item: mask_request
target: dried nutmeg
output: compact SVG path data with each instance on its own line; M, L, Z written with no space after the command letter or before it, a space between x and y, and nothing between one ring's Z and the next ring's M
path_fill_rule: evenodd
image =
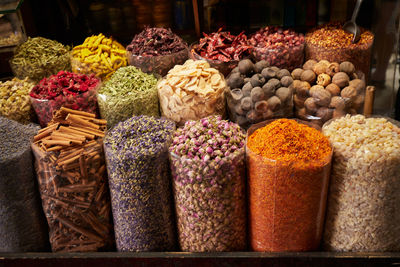
M251 91L253 87L250 82L247 82L242 88L242 92L244 96L250 96Z
M311 88L309 83L308 82L298 81L300 80L295 80L292 85L294 90L295 90L296 94L297 94L302 97L308 97L309 95L309 89Z
M275 95L275 86L271 83L266 82L268 83L264 84L262 88L264 93L264 98L267 99Z
M331 82L331 78L328 74L322 73L323 74L319 74L317 78L317 84L325 87L326 86L330 84Z
M332 83L336 84L337 85L341 88L343 88L349 85L349 80L350 80L348 75L344 72L337 72L332 78Z
M344 88L341 92L341 96L344 98L348 98L352 101L354 101L357 96L357 92L355 88L351 86L348 86Z
M230 92L232 99L236 102L238 102L243 98L243 94L241 89L237 88L234 89L230 91Z
M317 63L325 64L327 66L331 63L327 60L321 60Z
M296 94L293 97L293 101L296 108L299 109L304 107L304 103L306 99L307 98L303 98Z
M333 115L333 110L326 107L322 107L318 109L316 113L316 117L318 117L324 122L325 122L331 119Z
M325 89L329 91L330 92L332 96L339 96L340 94L341 89L336 85L336 84L332 83L328 85L328 87L327 85Z
M311 96L315 99L316 104L320 106L328 107L331 101L331 96L330 92L324 89L317 88L317 89L311 92L310 91Z
M307 83L313 84L315 82L316 78L316 74L311 70L305 70L301 75L301 80L304 81L309 82Z
M307 98L304 103L304 106L308 114L313 115L317 112L318 108L318 104L317 106L315 99L312 97L308 98Z
M272 109L270 110L275 111L280 108L281 104L281 100L276 96L271 97L268 101L267 101L269 109Z
M291 99L292 93L292 92L289 88L285 87L280 87L276 92L276 96L280 99L282 103L284 103L290 99Z
M309 90L310 95L312 95L314 93L315 93L316 90L324 90L324 87L320 85L316 85L312 86Z
M313 70L315 64L317 64L317 61L311 59L311 60L306 61L303 66L303 69L306 70Z
M364 81L360 79L354 79L349 82L349 86L351 86L355 88L358 94L363 93L365 89L365 85L366 86Z
M251 74L254 70L254 66L253 62L249 59L245 59L240 61L239 62L238 64L239 72L242 74L246 75Z
M264 96L264 93L262 88L260 87L254 87L251 92L251 99L254 103L255 102L263 100Z
M333 98L332 96L331 102L329 106L331 108L339 109L341 110L345 110L346 107L345 102L343 98L339 96L334 96Z
M262 75L258 74L254 74L251 78L250 82L253 87L262 86L262 83L260 79L261 79Z
M301 78L301 74L302 74L304 70L300 68L297 68L293 70L291 74L292 78L295 80L300 80Z
M267 112L268 108L268 104L267 101L263 100L261 101L259 101L255 103L255 110L260 113L262 113Z
M280 69L282 70L278 71L276 75L278 79L281 79L285 76L289 76L291 75L289 71L286 69Z
M263 69L269 67L269 63L267 61L263 60L259 61L254 64L254 68L255 72L260 73L261 73Z
M281 84L279 80L274 78L270 79L267 83L271 84L274 88L275 89L279 89L277 88L281 87Z
M270 67L268 68L264 68L261 73L262 76L266 79L270 79L275 77L276 76L276 72L271 68Z
M343 72L344 72L351 76L355 71L355 67L352 63L348 61L343 61L345 62L340 63L340 71Z
M289 87L293 82L293 78L290 76L283 76L285 77L281 78L281 81L280 81L282 85L282 86L287 87Z
M335 74L339 72L340 72L340 68L338 63L337 62L334 62L330 63L326 69L326 74L330 75L331 77Z
M327 66L326 64L319 62L318 63L314 65L313 70L317 75L319 75L326 72Z

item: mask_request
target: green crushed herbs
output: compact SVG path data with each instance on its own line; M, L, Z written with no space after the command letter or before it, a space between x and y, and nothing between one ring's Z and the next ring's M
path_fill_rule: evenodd
M119 122L127 119L133 116L138 115L159 116L159 111L157 87L156 86L158 81L156 77L150 74L145 73L133 66L120 67L101 88L98 93L98 101L101 117L107 120L108 128L112 127Z
M17 78L12 78L14 79L4 82L0 82L0 115L13 120L17 121L21 123L29 123L32 119L34 115L33 110L30 103L30 95L29 97L30 90L34 87L34 83L28 82L28 79L21 80Z
M71 71L70 56L70 48L56 41L40 37L33 38L30 38L25 42L17 47L13 57L10 61L10 66L17 77L21 79L28 77L34 82L38 82L43 78L59 72L60 70Z

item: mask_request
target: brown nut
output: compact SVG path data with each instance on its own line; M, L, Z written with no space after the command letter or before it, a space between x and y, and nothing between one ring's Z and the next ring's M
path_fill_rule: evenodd
M324 87L320 85L316 85L312 86L309 90L309 94L312 95L317 89L320 90L324 90Z
M331 77L335 74L339 72L340 72L340 68L338 63L336 62L334 62L329 64L326 70L326 74L330 75Z
M333 114L332 118L337 118L342 117L346 115L346 112L343 110L339 109L335 109L333 110Z
M311 59L307 61L306 61L303 66L303 69L306 70L313 70L314 65L317 64L317 61Z
M331 100L331 102L329 106L331 108L339 109L341 110L345 110L346 106L345 102L343 98L338 96L333 96Z
M312 84L314 83L316 78L316 74L311 70L305 70L301 75L301 80L304 81L308 82L308 83Z
M267 112L268 108L268 104L267 101L263 100L261 101L259 101L255 103L255 110L260 113L262 113Z
M304 103L306 99L307 98L303 98L299 96L296 93L293 97L293 101L296 108L299 109L304 107Z
M304 70L300 68L297 68L293 70L291 74L291 75L294 80L300 80L301 74L302 74Z
M309 83L308 82L298 81L300 80L295 80L292 85L292 86L296 93L297 94L302 97L308 97L309 95L309 89L311 88Z
M269 99L268 99L267 103L268 101L268 106L270 110L275 111L279 109L281 105L281 100L276 96L274 96Z
M357 96L357 92L355 88L351 86L348 86L344 88L341 92L341 97L350 99L350 101L354 101Z
M343 61L345 62L340 63L340 71L343 72L347 73L350 77L355 71L355 67L352 63L348 61Z
M339 87L336 84L332 83L328 85L328 87L327 85L325 89L329 91L330 92L332 96L338 96L340 95L340 91L341 91Z
M251 109L253 104L251 99L252 98L247 96L247 97L242 98L241 103L241 108L242 110L247 111Z
M291 75L289 71L286 69L283 69L279 70L276 74L277 78L280 79L281 79L286 76L290 76Z
M319 89L319 88L315 90L311 92L310 91L311 96L315 99L315 103L320 106L328 107L331 101L331 96L330 92L324 89Z
M318 104L317 106L315 99L312 97L308 98L307 98L304 103L304 106L307 112L307 114L313 115L317 112L318 108Z
M280 83L281 81L282 86L287 87L289 87L293 82L293 78L290 76L285 76L281 79Z
M325 64L327 66L331 63L327 60L323 60L325 59L321 60L317 63Z
M318 109L316 113L316 117L318 117L323 121L321 122L325 122L331 119L333 115L333 110L326 107L322 107Z
M265 83L262 88L264 93L264 99L267 99L275 95L275 88L273 84L269 83Z
M307 112L305 108L302 108L296 111L296 113L297 117L301 119L306 120L308 117Z
M285 87L282 87L278 89L275 94L280 99L282 103L284 103L290 99L291 99L292 93L292 92L289 88Z
M350 80L348 75L344 72L337 72L332 78L332 83L336 84L337 85L341 88L348 86Z
M262 88L260 87L254 87L251 92L251 95L250 96L252 101L255 102L260 101L264 99L264 92Z
M366 86L364 81L360 79L354 79L349 82L349 86L351 86L355 88L358 94L363 94L365 90L365 86Z
M237 88L230 90L230 94L233 100L236 102L240 101L240 100L243 96L242 90L238 88Z
M331 78L328 74L322 73L323 74L319 74L317 78L317 84L325 87L326 86L330 84L331 82Z
M361 112L362 109L364 105L364 95L362 94L358 95L357 95L353 102L352 108L354 108L356 110Z
M315 73L315 74L319 75L326 72L327 66L326 64L320 62L316 64L315 63L313 70Z

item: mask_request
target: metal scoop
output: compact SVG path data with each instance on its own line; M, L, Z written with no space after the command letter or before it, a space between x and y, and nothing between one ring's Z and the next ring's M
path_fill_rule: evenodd
M357 43L359 41L360 37L361 34L360 29L356 24L356 19L359 11L360 5L361 7L362 0L357 0L352 16L351 20L346 22L343 27L344 30L348 32L353 34L352 44L353 43Z

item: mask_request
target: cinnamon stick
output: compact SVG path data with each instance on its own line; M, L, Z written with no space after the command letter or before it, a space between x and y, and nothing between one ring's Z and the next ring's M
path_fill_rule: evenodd
M69 114L66 118L67 121L72 125L82 126L84 127L96 129L96 130L100 128L100 126L96 124L90 122L79 117L75 115Z

